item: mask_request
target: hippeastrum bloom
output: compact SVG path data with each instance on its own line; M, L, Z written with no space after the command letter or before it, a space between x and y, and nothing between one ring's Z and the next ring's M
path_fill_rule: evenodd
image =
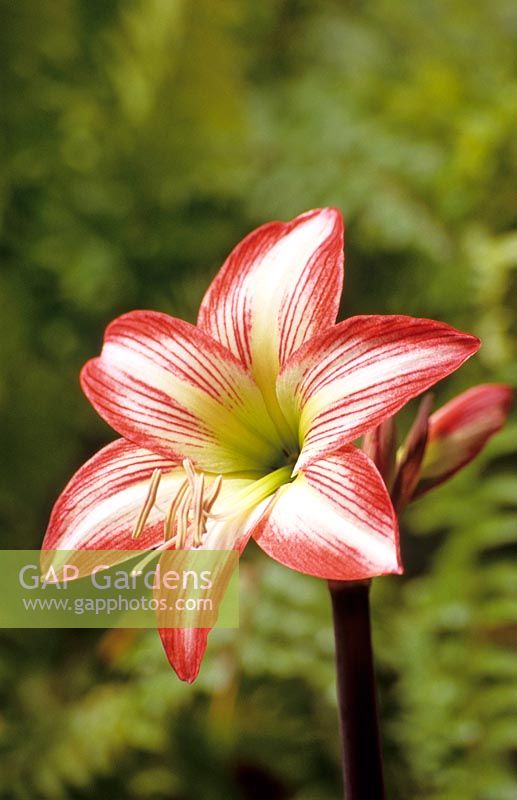
M428 438L421 469L419 482L416 488L416 494L420 495L435 487L440 485L473 460L493 435L503 427L510 410L513 393L509 386L501 384L487 384L474 387L464 392L446 404L429 417Z
M487 443L504 425L510 410L513 395L512 388L503 384L483 384L467 390L431 414L433 396L427 395L423 398L413 424L404 442L397 451L395 418L389 418L364 436L363 449L377 466L389 490L393 504L399 512L411 501L448 480L471 462Z
M80 377L83 390L97 411L123 437L103 449L76 473L56 503L44 542L44 549L131 549L176 548L243 549L251 536L276 561L312 576L348 581L401 571L396 517L386 487L371 460L352 442L397 412L405 403L459 367L479 346L478 339L435 321L404 316L357 316L335 325L343 280L343 225L339 211L329 208L310 211L287 223L271 222L250 233L231 253L203 299L196 326L154 311L134 311L121 316L108 326L101 355L86 364ZM208 629L192 628L160 631L169 660L182 679L194 680L206 646Z

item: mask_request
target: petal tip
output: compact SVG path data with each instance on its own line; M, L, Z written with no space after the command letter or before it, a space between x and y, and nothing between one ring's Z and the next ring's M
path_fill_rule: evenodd
M206 649L209 629L201 628L187 628L183 629L159 628L158 630L167 659L179 679L188 684L192 684L198 676Z
M332 206L328 206L320 209L321 214L333 222L333 227L338 229L339 232L342 236L344 229L344 221L342 213L340 209L336 207Z
M325 214L332 218L333 218L341 222L343 221L343 216L341 211L338 207L334 206L327 206L322 208L318 210L323 214Z
M466 334L467 338L470 343L472 350L473 353L477 352L480 349L482 345L482 340L478 337L472 334Z
M199 667L195 672L191 673L184 673L175 668L173 664L172 666L178 678L183 682L189 684L187 685L192 685L196 680L199 674Z
M201 660L196 663L191 663L187 664L179 663L166 651L166 655L168 663L173 669L176 675L181 681L190 685L194 683L198 677L201 665Z
M397 562L391 574L400 575L404 574L404 567L400 559L397 559Z
M291 224L295 224L304 223L311 220L319 219L326 226L328 226L328 235L338 235L342 243L344 228L344 222L342 213L339 208L332 206L325 206L308 210L292 220Z
M393 553L393 558L389 563L388 562L380 575L402 575L404 572L404 567L402 562L399 544L398 539L398 532L397 534L397 540L394 544Z

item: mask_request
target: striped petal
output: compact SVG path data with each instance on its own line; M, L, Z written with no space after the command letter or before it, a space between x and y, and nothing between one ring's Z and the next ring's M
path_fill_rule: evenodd
M428 442L422 467L421 481L417 489L417 496L445 481L473 459L496 432L500 430L507 418L512 400L512 390L506 385L487 384L475 387L461 394L432 415L429 420Z
M184 477L184 472L173 459L166 459L122 439L109 444L84 464L72 478L58 499L53 509L42 547L43 550L72 550L81 549L104 550L138 550L152 547L162 540L164 511L176 493ZM156 502L138 539L133 539L132 535L141 510L149 492L150 480L155 469L162 470L163 476L158 487Z
M42 546L44 550L73 550L77 549L108 550L146 550L162 542L164 537L164 523L169 507L185 480L186 474L181 464L172 459L166 459L123 439L119 439L103 448L79 469L66 486L54 506ZM204 546L208 549L232 549L242 533L237 526L227 526L220 521L209 519L206 525L207 531L204 537ZM254 482L252 478L226 476L223 480L214 509L232 507L233 498L238 498ZM142 509L148 496L152 477L156 469L162 473L150 512L137 539L132 536ZM205 482L208 495L215 476L207 474Z
M279 489L252 533L263 550L280 563L304 573L325 579L346 580L360 580L383 574L402 572L399 553L397 520L386 488L377 470L368 457L354 446L348 446L317 461L300 471L292 483Z
M210 628L159 628L159 633L168 661L180 679L189 683L193 683L199 672L206 649Z
M159 626L159 632L166 655L169 662L180 679L190 683L195 680L199 672L206 649L208 636L211 629L195 627L185 628L169 628ZM212 527L203 543L202 548L210 550L237 550L241 555L249 539L257 520L261 515L266 503L261 503L258 507L233 519L218 523ZM219 581L223 591L219 597L219 603L230 578L230 574L222 574L214 579ZM227 506L229 498L228 493L226 498L222 498L222 504ZM213 594L213 602L217 604L217 594Z
M84 550L147 550L163 543L164 524L169 504L176 495L185 478L185 472L175 461L156 455L121 438L102 449L75 474L55 504L41 551L78 550L85 573L96 565L96 559L89 562L83 556ZM209 629L163 629L159 631L169 660L181 679L192 682L197 675L206 646ZM221 521L209 519L202 547L206 549L238 549L241 553L249 537L249 529L256 518L252 513L245 517ZM138 540L132 538L135 525L148 494L151 477L156 469L163 471L155 501ZM254 482L248 478L225 478L215 508L217 512L219 502L225 509L232 506L232 497L240 497L244 489Z
M251 377L232 354L202 331L187 323L164 314L150 311L134 311L119 317L107 328L101 355L86 364L81 374L83 390L100 415L124 437L165 457L189 457L203 469L220 472L259 469L277 457L278 437L267 413L262 396Z
M274 389L274 381L281 365L311 336L334 323L338 311L343 279L343 226L341 214L336 209L326 208L307 212L287 223L273 222L262 226L247 236L232 252L209 288L200 307L198 325L232 352L252 373L263 393L270 411L285 439L290 437L279 411Z
M359 316L347 320L324 332L303 346L284 367L277 382L277 392L282 411L292 425L299 419L299 444L302 449L296 468L301 468L322 455L350 442L395 413L410 400L456 369L480 347L479 339L437 321L401 316Z

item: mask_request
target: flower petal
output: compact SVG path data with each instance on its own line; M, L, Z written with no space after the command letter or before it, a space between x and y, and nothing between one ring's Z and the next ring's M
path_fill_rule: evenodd
M304 342L323 327L333 324L338 311L343 279L343 226L340 212L330 207L307 212L287 223L273 222L263 225L251 233L233 250L206 293L199 310L198 325L229 349L248 367L253 365L262 348L267 344L270 358L281 364Z
M163 524L164 512L158 509L171 501L184 477L184 472L173 459L167 459L120 439L103 448L76 472L58 499L53 509L42 547L43 550L67 550L84 549L107 550L139 550L155 546L163 537ZM133 539L132 534L141 509L149 492L150 480L155 468L163 471L154 507L138 539Z
M232 252L209 288L200 307L198 325L232 352L253 374L280 429L284 422L278 418L278 407L274 390L274 382L282 364L311 336L334 323L338 311L343 279L343 224L340 212L330 207L307 212L287 223L273 222L262 226L248 235Z
M263 550L280 563L304 573L328 579L343 580L360 580L383 574L401 572L397 520L386 488L376 468L367 456L354 446L348 446L304 468L292 483L278 490L254 530L254 537Z
M62 493L54 507L41 551L66 550L79 550L84 569L89 567L82 554L84 550L146 550L162 543L164 534L164 521L169 505L185 478L185 471L173 460L164 458L124 440L120 439L105 447L78 470ZM209 629L161 629L160 633L168 658L180 677L190 682L196 677L205 649ZM206 549L237 549L241 552L249 538L249 529L256 517L253 513L244 517L222 521L209 519L202 547ZM148 494L151 477L156 468L162 472L155 503L139 538L135 540L132 536L139 514ZM218 500L214 508L231 506L232 497L237 497L254 481L244 478L224 478ZM97 565L94 559L90 567Z
M496 432L500 430L507 418L512 400L512 389L507 385L487 384L475 387L463 393L445 405L430 417L428 443L422 467L422 479L415 494L419 495L445 481L473 459Z
M159 632L165 651L168 660L180 679L192 683L197 677L206 649L208 636L211 628L170 628L159 626ZM249 539L257 520L261 515L266 503L261 503L258 507L235 518L213 524L201 548L209 550L237 550L241 555ZM215 579L221 581L222 591L220 597L214 593L212 598L214 603L220 601L231 575L225 573ZM230 497L228 491L222 502L224 506L228 504ZM160 615L157 620L160 624ZM234 494L238 494L237 488Z
M292 424L299 418L299 444L303 447L296 469L301 468L325 453L353 440L395 413L410 400L456 369L480 347L477 337L462 333L443 323L404 316L360 316L351 318L327 330L304 345L285 365L277 381L277 393L283 413Z
M168 660L179 678L191 684L197 678L206 649L210 628L159 628L159 634Z
M259 469L278 453L278 437L269 418L260 392L249 375L232 354L202 331L187 323L164 314L150 311L134 311L120 317L108 326L101 355L85 364L81 376L83 390L100 415L125 438L167 457L189 457L206 470L221 472Z

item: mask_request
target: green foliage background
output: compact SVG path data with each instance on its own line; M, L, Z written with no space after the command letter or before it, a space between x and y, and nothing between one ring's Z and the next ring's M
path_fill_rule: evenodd
M251 228L272 218L287 218L316 205L336 204L347 221L347 282L342 313L396 312L437 317L483 336L481 355L437 389L439 401L478 381L516 381L517 195L517 8L511 0L345 0L261 0L44 0L2 0L0 34L2 140L0 313L1 519L2 547L38 547L52 502L74 469L112 436L80 393L77 376L81 364L99 349L104 326L114 315L138 306L158 309L193 320L203 291L230 248ZM340 794L328 599L323 583L284 570L254 550L242 563L242 630L215 632L197 685L180 685L168 667L155 632L41 631L0 633L0 797L11 800L287 798L329 800ZM406 576L375 582L373 606L390 798L398 800L511 800L517 796L516 422L512 423L465 473L412 508L402 521Z

